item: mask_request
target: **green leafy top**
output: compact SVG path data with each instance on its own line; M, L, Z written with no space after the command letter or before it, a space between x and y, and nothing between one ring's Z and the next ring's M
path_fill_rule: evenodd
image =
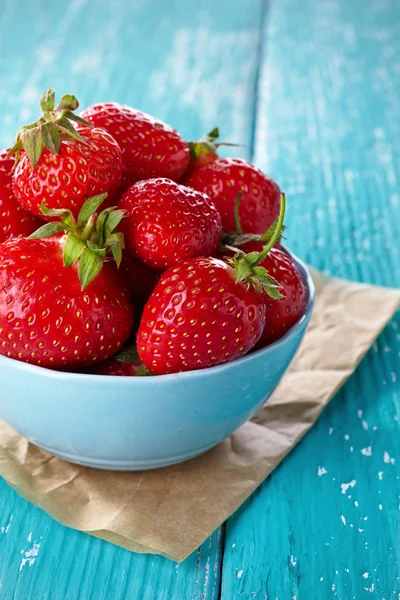
M261 252L254 252L246 253L239 248L225 244L225 247L235 252L235 256L228 261L234 268L236 272L236 282L243 282L253 286L258 290L264 290L272 299L280 299L284 297L279 291L280 283L262 267L258 266L261 261L265 258L280 236L283 229L283 223L286 207L286 198L284 194L281 194L280 214L278 218L265 234L266 238L264 241L268 242ZM249 241L255 237L248 234L246 241ZM237 200L237 206L240 201L240 195ZM240 237L246 238L244 234ZM257 239L260 240L260 235Z
M124 245L124 235L116 230L121 221L125 216L125 211L114 207L106 208L97 215L97 210L108 194L104 193L87 199L76 220L69 209L49 209L42 203L41 210L44 215L50 217L58 217L61 221L55 221L45 224L30 236L31 239L42 239L63 232L67 234L63 251L63 258L64 266L68 267L79 261L78 274L82 289L86 288L95 278L99 274L106 259L111 254L119 268L121 262Z
M230 143L226 142L217 142L219 135L219 128L215 126L215 128L205 135L199 140L195 142L189 142L188 144L190 152L190 156L192 160L196 160L200 157L205 158L204 154L205 155L209 155L211 154L217 156L217 151L218 147L223 146L238 147L239 144Z
M217 146L215 143L219 136L219 130L216 126L212 131L202 137L199 141L193 142L188 142L191 157L193 161L201 155L205 153L217 154Z
M72 123L75 122L92 127L92 125L72 112L78 108L79 104L77 100L73 95L67 94L62 97L57 107L55 107L55 89L49 88L42 96L40 100L40 105L43 113L41 117L35 121L21 128L18 132L15 139L15 143L9 152L9 155L15 155L15 162L18 162L21 150L24 149L34 169L42 154L44 146L52 153L57 154L60 152L61 140L69 137L81 142L87 144L86 140L78 133Z
M136 345L132 344L128 344L122 348L114 357L117 361L130 364L133 363L140 363L140 364L136 373L136 376L151 376L152 374L143 363L141 363L137 350Z
M229 246L239 247L249 242L259 242L266 244L269 242L274 234L278 222L278 218L263 234L244 233L241 226L239 212L239 208L242 196L242 192L239 192L234 203L234 215L236 230L236 232L224 231L221 238L221 248ZM282 236L286 228L284 224L281 225L280 235Z

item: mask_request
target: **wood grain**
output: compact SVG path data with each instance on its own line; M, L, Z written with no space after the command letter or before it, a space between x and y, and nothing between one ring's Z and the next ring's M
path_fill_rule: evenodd
M387 285L400 285L399 231L399 181L400 99L398 90L400 22L397 0L271 0L229 0L188 2L184 0L72 0L68 2L3 0L0 13L0 144L9 146L18 127L36 116L39 93L52 84L58 93L75 92L84 106L104 98L129 103L169 121L190 140L219 124L225 138L245 145L237 153L251 158L278 180L289 197L288 239L292 248L305 259L335 275ZM400 327L398 318L391 323L348 384L328 408L314 429L227 525L225 540L222 528L180 566L160 557L135 555L84 534L67 529L19 497L4 482L0 482L0 600L164 600L257 599L304 600L397 599L400 593L399 544L399 378Z
M392 74L399 71L399 14L397 2L309 0L299 3L283 0L272 3L264 31L265 47L259 89L254 160L281 183L289 198L287 237L292 248L312 264L335 275L396 287L400 285L399 234L399 129L400 99L398 82ZM221 596L224 600L239 599L307 600L337 598L341 600L392 599L400 597L399 485L400 438L399 433L400 317L393 320L358 369L309 434L253 497L228 523L226 533Z

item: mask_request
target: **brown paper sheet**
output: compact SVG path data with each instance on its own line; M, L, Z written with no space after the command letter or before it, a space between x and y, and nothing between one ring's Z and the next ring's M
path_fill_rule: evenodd
M189 462L160 470L134 473L105 472L70 464L52 456L29 443L0 419L0 475L23 496L69 527L84 531L136 552L158 553L180 562L199 546L223 521L229 517L271 472L309 429L328 402L352 372L399 305L400 290L391 290L326 278L314 270L313 276L317 289L317 300L310 326L298 354L277 390L257 415L216 448Z

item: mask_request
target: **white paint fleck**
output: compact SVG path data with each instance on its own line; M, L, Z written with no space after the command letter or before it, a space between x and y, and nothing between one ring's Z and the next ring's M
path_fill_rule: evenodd
M34 541L32 547L25 551L19 567L19 571L21 572L27 563L30 568L35 562L36 558L38 555L40 547L40 543Z
M331 435L333 432L333 428L331 428L333 427L329 428L328 435Z
M383 471L379 471L381 472L378 472L378 479L381 480L383 479Z
M378 506L379 510L383 510L383 508L382 504L379 504Z
M360 532L360 533L364 531L364 529L360 528L358 528L358 532Z
M361 423L362 424L362 428L365 430L368 430L368 423L363 419Z
M323 581L325 579L322 577L320 577L320 581Z
M327 470L323 467L318 466L318 471L317 473L319 477L324 476L322 475L327 474Z
M233 543L232 546L232 548L235 548L236 547L236 543Z
M353 452L354 450L353 446L350 446L349 449L350 452Z
M0 527L0 533L3 534L7 534L10 528L11 524L13 520L13 515L10 515L8 523L4 526Z
M350 438L351 437L347 434L345 434L344 437L345 440L349 440Z
M335 591L336 587L335 584L332 584L332 591Z
M369 573L367 572L366 571L363 575L363 578L366 579L369 577Z
M292 566L296 566L297 562L297 559L295 558L296 557L290 556L290 561L292 565Z
M384 463L389 464L395 465L395 459L390 457L390 456L386 450L383 457Z
M345 568L345 572L348 573L351 571L347 568Z
M346 525L346 520L344 516L345 515L340 515L340 518L343 524Z
M364 587L365 590L371 592L371 593L374 592L375 588L374 583L372 583L370 588L366 587Z
M242 569L238 571L237 575L237 579L240 579L242 577L244 570Z
M353 488L356 484L356 480L353 480L348 483L342 483L341 486L341 493L344 494L346 493L349 488Z
M362 410L358 410L357 413L358 418L359 418L361 419L363 415L363 411Z
M373 431L377 431L378 429L378 428L375 424L372 428Z
M30 542L32 541L32 532L30 532L28 536L27 541Z
M372 456L372 448L373 447L369 446L368 447L361 449L361 454L365 456Z
M359 505L358 501L355 501L354 504L357 508Z

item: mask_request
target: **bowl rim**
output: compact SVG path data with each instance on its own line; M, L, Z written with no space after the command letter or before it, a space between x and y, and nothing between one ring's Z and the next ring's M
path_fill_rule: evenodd
M308 266L283 245L282 247L291 257L301 273L303 281L306 285L308 293L308 300L305 312L299 320L278 340L264 347L249 353L238 359L210 367L150 377L137 377L57 371L0 355L0 363L13 364L13 368L30 373L62 380L80 380L86 384L92 382L102 381L102 385L112 385L131 382L131 385L160 385L164 382L191 378L197 376L202 377L231 369L238 364L243 364L259 357L269 355L297 334L309 320L315 303L315 287Z

